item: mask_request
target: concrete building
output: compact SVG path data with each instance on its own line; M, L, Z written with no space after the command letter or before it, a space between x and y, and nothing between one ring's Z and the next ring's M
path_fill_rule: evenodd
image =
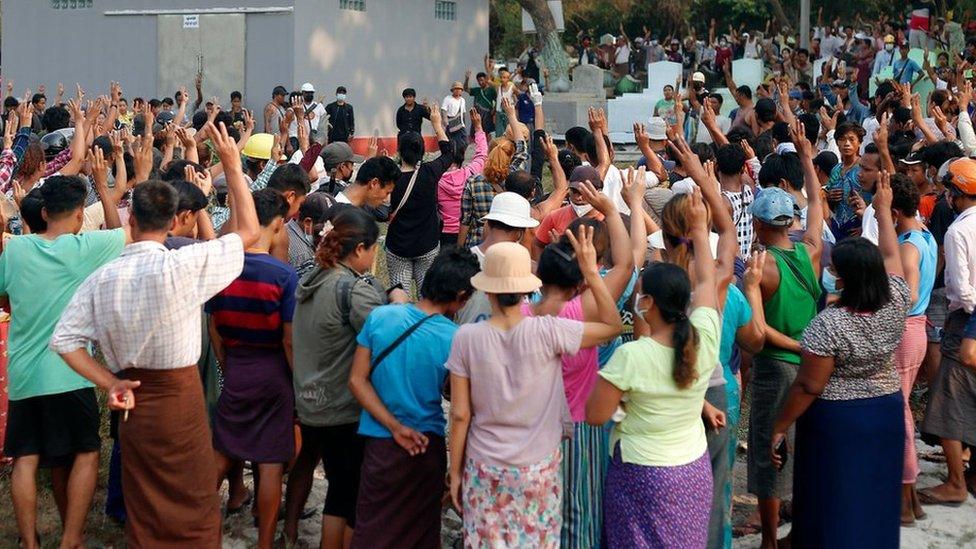
M247 106L259 116L275 84L296 90L306 80L315 86L317 98L331 103L337 85L348 87L348 100L355 108L357 138L365 139L377 132L381 136L396 136L394 117L403 87L416 87L419 96L438 101L447 94L451 81L462 79L466 69L480 67L488 46L489 0L132 0L8 0L2 3L3 78L14 81L18 95L45 83L49 98L61 81L72 95L76 81L92 94L107 93L109 81L121 81L126 97L172 97L178 86L185 85L193 98L193 81L200 66L204 73L203 97L217 96L228 107L230 91L241 90Z

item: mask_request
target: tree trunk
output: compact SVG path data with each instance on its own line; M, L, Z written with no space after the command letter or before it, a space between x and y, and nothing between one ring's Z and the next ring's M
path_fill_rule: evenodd
M790 24L789 20L782 5L781 0L768 0L773 9L773 14L778 24L780 29L788 28L786 27L794 28L794 26Z
M569 92L568 65L559 34L553 16L546 0L517 0L521 7L530 15L536 30L536 42L542 66L549 70L549 91L560 92Z

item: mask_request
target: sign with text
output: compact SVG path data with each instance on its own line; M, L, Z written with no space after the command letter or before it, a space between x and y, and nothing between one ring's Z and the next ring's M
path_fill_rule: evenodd
M183 15L183 29L195 29L199 28L199 15Z

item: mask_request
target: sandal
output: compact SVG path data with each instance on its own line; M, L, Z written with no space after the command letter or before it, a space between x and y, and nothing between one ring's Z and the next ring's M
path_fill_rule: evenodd
M226 508L226 515L231 516L239 513L243 511L246 507L250 505L253 499L253 495L250 491L242 503L238 506L232 508L228 505Z
M968 493L965 499L957 501L945 500L934 495L927 489L922 489L917 492L919 500L923 505L937 505L951 507L958 507L965 503L968 498Z

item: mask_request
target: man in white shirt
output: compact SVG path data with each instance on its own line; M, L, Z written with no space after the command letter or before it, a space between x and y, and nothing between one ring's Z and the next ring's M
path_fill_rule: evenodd
M969 328L969 317L976 307L976 266L973 259L976 255L976 160L965 158L952 161L947 170L950 180L946 184L950 206L959 214L946 233L944 243L946 295L949 301L949 314L945 322L942 338L942 358L936 378L930 385L929 401L920 431L924 434L940 438L949 472L945 483L918 491L919 500L924 504L957 504L968 500L967 483L962 455L963 443L976 446L976 370L961 363L960 346L974 335Z
M705 100L715 114L714 118L717 125L722 134L726 134L731 130L732 121L727 115L720 114L723 104L723 98L720 94L712 93L707 96ZM698 118L698 129L695 141L698 143L711 144L714 142L712 137L700 115Z
M210 125L209 132L224 169L234 215L234 231L220 238L169 251L163 245L175 218L179 198L173 186L161 181L142 182L134 189L129 227L134 242L123 250L121 257L97 270L80 286L55 329L49 346L74 370L107 391L109 408L123 411L119 427L122 462L123 493L127 506L126 543L135 547L177 546L219 547L222 529L215 463L202 457L213 455L212 439L197 366L201 351L201 317L203 304L233 281L243 270L244 250L258 240L259 225L251 194L244 180L238 148L222 124L219 132ZM88 352L89 344L99 342L109 369L103 368Z
M463 84L456 80L452 85L451 90L451 94L445 97L442 102L441 107L443 118L448 136L451 141L457 141L463 145L467 145L467 138L465 134L465 130L464 115L466 111L466 102L463 96Z

